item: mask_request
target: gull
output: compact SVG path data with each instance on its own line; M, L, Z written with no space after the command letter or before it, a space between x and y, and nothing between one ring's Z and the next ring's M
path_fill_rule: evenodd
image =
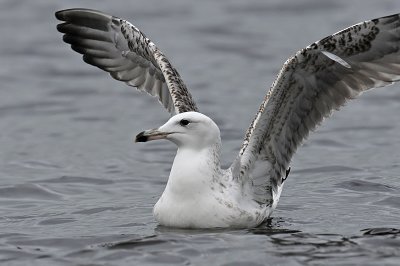
M83 55L83 61L107 72L116 79L156 97L172 117L162 126L139 133L136 137L136 142L144 142L161 139L166 139L177 145L177 151L165 189L153 209L153 214L160 225L183 228L245 228L256 227L268 219L277 205L285 181L289 173L292 156L308 135L328 116L347 102L369 89L388 85L400 79L400 13L359 23L313 43L289 58L284 64L262 102L255 117L246 133L240 151L229 168L223 169L220 164L221 143L220 130L213 120L199 111L192 97L177 71L163 53L137 28L128 21L90 9L69 9L56 12L56 18L64 22L56 26L63 35L63 39L75 51Z

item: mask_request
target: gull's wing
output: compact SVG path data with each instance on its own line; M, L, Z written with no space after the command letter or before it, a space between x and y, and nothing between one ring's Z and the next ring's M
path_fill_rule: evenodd
M231 167L233 173L239 182L251 182L255 200L261 203L271 203L273 199L273 194L278 192L278 188L285 178L291 159L297 148L314 128L335 109L339 109L347 100L352 99L368 89L384 86L400 80L400 14L398 14L360 23L325 38L303 49L287 60L265 98L256 116L246 134L243 145L237 158Z
M64 34L63 40L67 43L71 44L71 48L75 51L83 55L83 60L87 63L98 67L110 73L112 77L140 90L145 91L153 96L157 97L161 104L171 113L179 113L198 110L191 96L177 71L170 63L161 51L141 32L133 25L127 21L103 13L98 11L86 9L69 9L56 12L56 18L65 22L58 25L57 29Z

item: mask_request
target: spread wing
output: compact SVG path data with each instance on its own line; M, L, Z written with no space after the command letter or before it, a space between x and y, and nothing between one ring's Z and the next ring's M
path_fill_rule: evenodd
M83 55L83 60L87 63L109 72L112 77L138 89L158 98L160 102L171 114L197 110L195 103L178 73L161 51L141 32L133 25L127 21L103 13L98 11L86 9L69 9L56 12L56 18L65 22L60 24L56 27L60 32L64 34L63 40L67 43L71 44L71 48L75 51Z
M236 178L241 182L251 181L255 200L261 203L270 203L274 201L273 194L277 192L284 179L292 157L297 148L308 135L323 119L331 114L332 110L337 109L347 101L354 98L366 90L390 84L400 79L400 15L397 14L357 24L321 40L303 49L287 60L265 98L256 116L246 134L244 142L239 154L231 168Z

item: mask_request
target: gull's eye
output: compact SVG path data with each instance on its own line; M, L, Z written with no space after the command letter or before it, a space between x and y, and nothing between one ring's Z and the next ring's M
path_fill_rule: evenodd
M189 120L183 119L178 123L182 126L186 126L191 122Z

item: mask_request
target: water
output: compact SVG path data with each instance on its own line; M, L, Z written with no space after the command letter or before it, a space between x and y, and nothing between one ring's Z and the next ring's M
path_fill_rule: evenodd
M133 145L133 136L142 130L159 126L169 117L155 100L117 82L101 71L87 65L64 43L56 29L55 11L63 8L80 7L96 8L129 19L155 41L177 67L204 113L215 119L222 131L224 165L229 165L237 153L244 134L263 96L286 58L309 43L362 20L400 12L400 1L322 1L318 0L264 1L226 1L219 3L212 1L124 1L70 1L64 3L51 1L5 0L0 3L0 63L0 265L250 265L400 265L400 137L400 84L367 93L335 114L320 127L294 157L292 170L272 220L259 228L247 230L191 231L162 228L154 221L151 211L165 185L175 150L173 144L162 142Z

